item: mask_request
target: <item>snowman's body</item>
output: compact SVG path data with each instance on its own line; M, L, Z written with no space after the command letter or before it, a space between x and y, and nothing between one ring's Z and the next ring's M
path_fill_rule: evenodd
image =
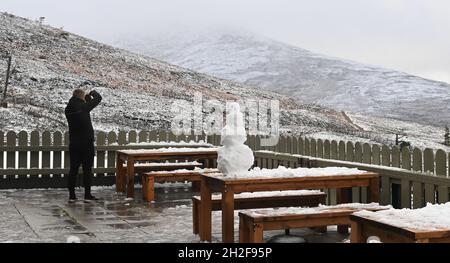
M245 129L243 115L240 111L239 104L230 102L226 120L227 122L222 131L222 135L221 144L224 146L218 149L218 165L217 167L220 172L227 176L233 176L247 172L254 162L254 158L252 150L246 145L244 143L247 137Z

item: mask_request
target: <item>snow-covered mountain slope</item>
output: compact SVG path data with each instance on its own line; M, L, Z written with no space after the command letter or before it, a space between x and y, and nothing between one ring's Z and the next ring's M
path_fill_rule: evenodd
M126 36L110 41L114 45L201 72L251 85L290 96L306 103L313 103L335 109L375 116L392 118L430 125L441 126L450 123L450 84L425 79L400 72L317 54L292 46L246 32L225 30L219 31L178 32L174 34L160 35L140 35Z
M288 97L199 73L144 56L108 46L62 30L43 25L37 22L0 12L0 57L10 51L13 57L13 68L7 95L9 108L0 108L0 131L13 130L61 130L66 129L64 109L73 89L84 83L91 89L96 88L103 96L103 100L99 107L93 111L95 126L98 130L157 129L169 129L173 115L170 108L175 99L191 101L193 92L201 92L204 99L216 99L220 101L246 99L263 100L278 99L282 109L280 121L283 129L290 129L297 133L306 133L327 130L355 130L355 126L339 112L318 107L300 104ZM6 59L0 58L0 76L3 77L6 69Z

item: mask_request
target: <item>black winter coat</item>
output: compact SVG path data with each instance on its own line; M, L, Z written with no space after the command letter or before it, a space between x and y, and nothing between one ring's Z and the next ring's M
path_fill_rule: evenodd
M95 91L91 91L86 97L86 101L76 97L72 97L69 101L65 109L65 114L68 122L69 130L69 138L71 143L76 143L90 141L94 141L94 132L90 116L90 111L93 109L101 102L102 98L99 93Z

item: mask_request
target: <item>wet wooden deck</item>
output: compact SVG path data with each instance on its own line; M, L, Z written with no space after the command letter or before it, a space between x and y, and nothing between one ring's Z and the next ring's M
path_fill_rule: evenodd
M102 199L93 203L85 203L81 200L74 204L69 204L67 190L63 189L35 190L0 190L0 242L66 242L68 237L75 236L83 242L95 243L100 242L131 242L136 243L147 242L170 243L191 243L200 242L198 235L192 234L192 214L191 197L194 193L192 192L189 184L177 184L158 185L155 189L156 193L156 201L152 203L146 203L141 200L142 193L140 188L136 189L135 200L128 200L125 195L117 194L113 187L95 188L93 194ZM301 229L291 230L291 235L304 237L309 243L327 243L346 242L348 235L343 235L336 232L336 227L331 226L326 234L318 233L308 229ZM213 212L213 242L220 242L221 236L221 221L220 212ZM266 242L275 236L283 235L284 231L267 231L264 235ZM238 235L238 219L236 210L235 223L235 240L239 240ZM83 197L83 190L78 188L77 192L78 198ZM287 237L288 241L294 239Z

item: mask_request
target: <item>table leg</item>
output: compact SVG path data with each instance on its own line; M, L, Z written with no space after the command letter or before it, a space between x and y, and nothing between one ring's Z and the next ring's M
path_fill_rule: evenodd
M369 189L369 202L379 202L380 189L379 184L379 179L378 177L370 180L368 191Z
M135 174L134 159L132 158L128 158L127 163L127 197L130 198L134 198L134 180Z
M362 224L358 222L352 222L351 224L352 232L351 230L350 242L353 243L365 243L364 236L362 232Z
M249 241L249 235L250 233L249 228L247 224L248 223L247 220L244 219L244 217L240 217L239 220L239 243L248 243Z
M352 189L350 188L338 188L340 189L336 189L336 198L337 204L347 203L351 203L352 199ZM338 225L338 232L344 234L349 232L348 227L348 225Z
M234 241L234 192L230 189L225 188L222 193L222 242L225 243L233 243Z
M200 216L202 216L198 213L200 212L198 205L198 202L193 201L192 208L192 212L193 230L193 234L199 234L199 224Z
M124 161L120 158L120 154L118 152L116 155L116 191L119 192L124 192L124 187L122 183L122 177L124 176L123 171L124 171L123 166Z
M211 225L212 218L212 200L211 191L205 180L202 175L201 182L201 203L200 210L201 208L200 215L200 224L199 228L200 232L200 241L207 241L211 242L212 238L212 223Z
M254 224L253 231L251 232L250 239L249 243L264 243L263 234L263 227L259 224Z
M128 167L125 167L121 170L123 170L121 178L122 192L125 193L127 192L127 182L128 178L127 173L128 173L127 171Z
M148 177L142 176L142 189L144 193L144 200L148 202L154 201L155 199L154 186L155 182L155 178L152 176L146 176Z

